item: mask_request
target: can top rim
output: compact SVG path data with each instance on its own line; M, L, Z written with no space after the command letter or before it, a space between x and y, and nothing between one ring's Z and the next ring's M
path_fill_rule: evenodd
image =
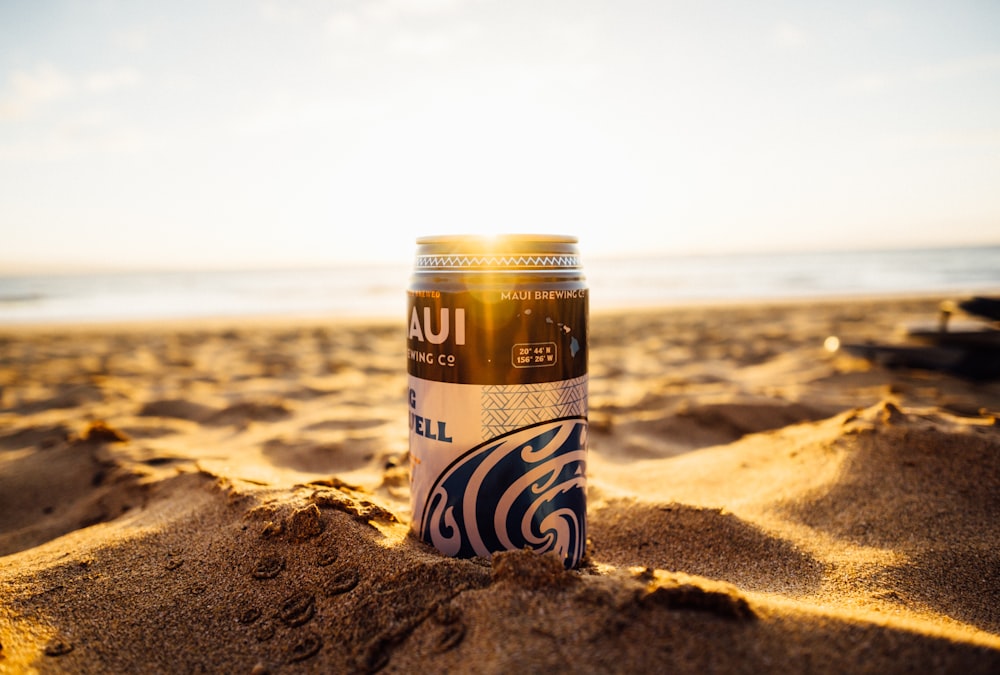
M547 243L574 244L578 242L578 237L569 235L545 234L512 234L480 235L465 234L461 235L438 235L418 237L415 242L419 245L428 245L450 243L465 243L470 244L475 243L482 244L524 242Z

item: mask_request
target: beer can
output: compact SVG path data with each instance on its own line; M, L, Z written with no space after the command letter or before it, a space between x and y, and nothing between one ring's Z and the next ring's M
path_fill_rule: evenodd
M584 555L586 536L586 476L588 364L588 294L575 237L548 235L505 235L493 237L442 236L418 238L416 262L408 294L407 355L409 390L409 442L412 532L445 554L458 557L489 556L499 551L525 549L558 555L567 567L575 567Z

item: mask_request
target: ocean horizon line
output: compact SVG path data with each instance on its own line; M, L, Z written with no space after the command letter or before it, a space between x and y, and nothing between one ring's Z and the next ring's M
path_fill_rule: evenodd
M42 261L7 259L0 258L0 278L15 276L59 276L63 275L151 273L158 274L197 272L213 273L271 271L322 270L334 268L382 267L393 268L412 265L412 257L395 259L379 258L312 259L299 261L284 259L274 261L252 260L239 260L231 262L209 261L188 264L173 262L143 262L127 263L72 261ZM843 255L847 254L872 255L892 253L932 251L956 251L1000 248L1000 239L993 241L947 244L917 244L901 246L874 245L870 246L820 247L708 250L638 250L630 252L615 251L607 252L588 250L584 244L580 250L585 267L588 262L606 263L633 260L744 258Z
M407 263L359 263L303 267L167 270L124 270L54 274L0 275L0 324L115 321L253 316L334 315L357 317L402 317L412 264ZM582 263L593 310L733 301L932 294L1000 294L1000 245L986 247L913 248L877 251L692 255L655 255L585 258Z

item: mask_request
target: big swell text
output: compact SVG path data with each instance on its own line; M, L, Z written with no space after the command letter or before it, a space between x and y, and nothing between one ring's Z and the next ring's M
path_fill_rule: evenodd
M420 415L415 412L417 405L416 392L412 387L409 391L409 403L411 410L409 414L409 428L416 434L434 440L447 443L453 443L453 438L447 434L447 422L439 420L435 421Z

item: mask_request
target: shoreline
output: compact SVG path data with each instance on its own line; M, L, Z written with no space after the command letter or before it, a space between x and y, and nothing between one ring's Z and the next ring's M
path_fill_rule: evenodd
M214 330L254 326L335 324L353 327L366 324L379 325L406 322L404 306L398 315L387 313L364 314L360 313L337 314L332 312L272 313L256 313L227 315L160 317L128 319L56 319L0 322L0 333L9 332L64 329L76 332L83 330L104 331L118 331L143 330L148 328L186 330L199 329ZM1000 288L950 292L946 291L820 294L799 296L779 295L768 297L726 298L673 298L669 300L628 303L620 303L614 306L591 307L590 314L592 318L613 317L631 313L652 314L681 310L696 309L717 310L729 308L749 308L763 306L789 307L838 304L902 302L908 304L928 302L941 302L982 295L1000 295Z

